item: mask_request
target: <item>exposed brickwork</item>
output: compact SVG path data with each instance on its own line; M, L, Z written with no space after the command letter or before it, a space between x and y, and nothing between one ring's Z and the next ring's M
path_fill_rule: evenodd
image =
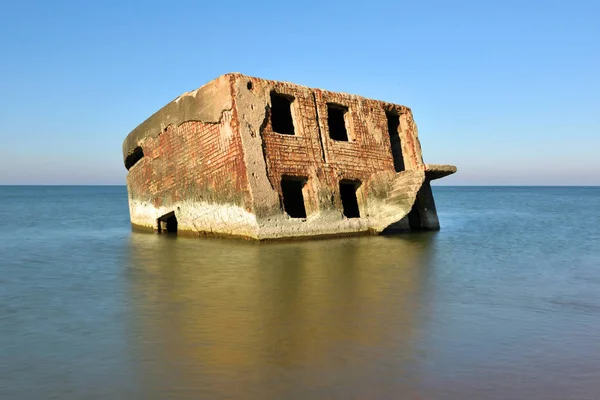
M224 111L221 123L217 124L189 121L178 126L170 125L157 137L148 139L143 143L144 158L133 167L128 176L127 182L131 192L139 199L152 202L155 207L186 200L209 201L222 201L228 198L235 204L243 206L250 210L249 195L242 147L239 135L234 135L235 129L231 111Z
M280 183L283 175L290 175L308 178L306 193L309 197L306 201L308 210L316 210L326 208L340 208L338 185L341 179L364 182L374 173L382 171L394 171L390 139L387 126L386 110L403 115L403 122L400 126L404 157L407 168L413 168L422 164L420 149L416 144L416 133L413 127L412 114L408 108L350 95L319 90L308 90L301 86L278 82L270 82L275 92L293 97L292 110L296 132L294 136L280 134L272 130L270 110L267 111L266 119L262 134L269 179L273 187L281 194ZM347 107L346 124L349 138L348 142L330 139L327 108L330 103Z

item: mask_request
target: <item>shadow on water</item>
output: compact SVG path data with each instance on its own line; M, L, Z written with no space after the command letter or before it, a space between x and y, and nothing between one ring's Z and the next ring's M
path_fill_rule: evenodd
M409 395L414 381L409 366L415 350L411 344L420 326L427 301L423 299L422 277L427 271L434 233L399 237L384 237L262 244L221 240L174 239L144 234L131 234L129 250L133 305L136 309L136 345L149 367L140 378L155 397L174 396L194 398L200 393L212 398L306 398L313 390L340 398L386 398L399 390ZM396 372L392 375L384 372L390 368Z

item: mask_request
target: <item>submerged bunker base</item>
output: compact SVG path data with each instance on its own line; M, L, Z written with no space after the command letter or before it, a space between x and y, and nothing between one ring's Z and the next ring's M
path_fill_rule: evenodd
M123 144L123 160L128 171L127 184L131 223L135 228L163 233L182 233L190 235L233 236L256 240L386 233L407 230L440 229L430 182L456 172L455 166L424 164L416 126L410 108L353 95L310 88L285 82L270 81L234 73L223 75L194 91L181 95L146 120L129 134Z

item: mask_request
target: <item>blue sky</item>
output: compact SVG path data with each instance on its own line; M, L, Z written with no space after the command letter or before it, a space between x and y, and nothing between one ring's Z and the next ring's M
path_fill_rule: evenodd
M275 2L53 1L0 1L0 184L124 184L126 172L121 161L121 143L129 131L182 92L192 90L221 74L234 71L270 79L285 80L314 87L347 92L411 106L417 122L426 163L455 163L460 173L439 182L445 184L600 185L600 1L385 1L356 3L332 1Z

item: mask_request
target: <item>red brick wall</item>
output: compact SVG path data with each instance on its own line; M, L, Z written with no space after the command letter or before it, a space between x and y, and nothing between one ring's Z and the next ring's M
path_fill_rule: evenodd
M307 208L339 208L339 196L331 196L339 190L339 181L345 179L365 182L373 173L381 171L394 171L394 167L385 111L391 110L408 115L408 120L413 121L408 108L363 98L360 102L357 97L298 86L284 83L272 82L273 89L278 93L293 96L292 113L294 117L295 135L281 135L272 130L270 114L262 131L269 179L274 189L281 193L280 184L283 175L304 176L309 178ZM334 103L348 107L347 118L347 129L350 142L334 141L329 137L327 103ZM401 125L401 137L405 146L404 156L406 168L409 169L421 163L420 150L417 146L412 126L408 129Z
M292 109L295 131L295 135L284 135L273 132L269 110L265 127L262 132L266 155L266 160L268 168L268 175L272 183L279 181L282 174L296 175L300 176L309 174L310 168L317 164L322 164L323 160L316 115L312 93L290 85L276 84L276 92L294 97ZM278 183L272 186L279 187Z
M214 203L233 203L249 209L250 200L241 140L238 134L233 134L236 130L236 122L232 120L231 111L224 111L221 123L217 124L189 121L178 126L170 125L158 137L146 139L142 146L144 153L144 158L131 168L127 179L130 190L135 199L150 201L155 207L166 206L181 200L207 201Z

